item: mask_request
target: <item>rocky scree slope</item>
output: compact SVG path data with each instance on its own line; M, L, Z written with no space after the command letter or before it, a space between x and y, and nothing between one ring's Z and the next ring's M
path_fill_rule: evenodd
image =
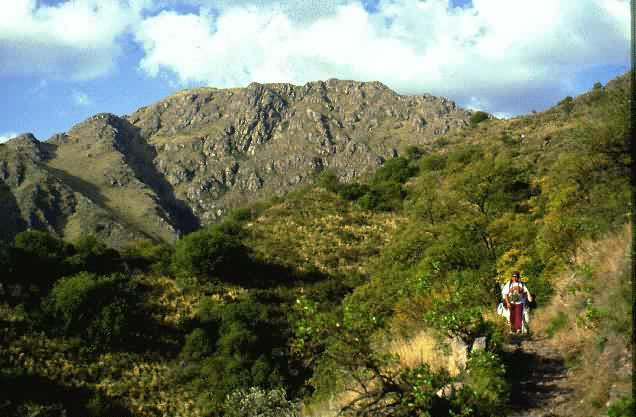
M132 239L145 238L172 241L180 234L216 221L232 208L284 193L314 180L318 172L330 167L345 182L367 177L388 158L396 156L409 145L429 145L440 135L461 130L469 126L470 112L459 108L450 100L429 95L402 97L378 82L356 82L331 79L298 86L287 84L251 84L245 88L224 89L206 88L182 91L124 117L101 113L44 142L39 142L30 134L20 136L0 146L0 192L3 196L0 232L6 239L26 228L44 229L71 240L85 234L94 234L117 248Z

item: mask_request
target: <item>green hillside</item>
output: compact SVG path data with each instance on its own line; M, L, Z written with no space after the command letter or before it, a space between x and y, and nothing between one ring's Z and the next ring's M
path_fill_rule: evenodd
M223 222L188 234L172 245L135 240L115 251L91 236L66 243L42 232L26 231L0 246L1 291L0 414L10 416L326 416L341 413L348 416L493 416L513 414L518 378L506 347L515 341L494 311L502 284L517 269L535 296L539 307L532 325L532 341L548 337L579 381L589 377L593 381L572 391L584 401L577 406L589 415L627 416L633 406L627 375L608 370L604 375L619 375L616 387L607 387L607 379L590 377L631 353L631 328L623 317L631 312L626 226L632 214L628 123L629 74L575 98L566 98L548 111L507 120L475 118L471 128L447 133L432 143L406 149L400 156L388 160L365 182L341 182L334 172L323 170L315 185L228 213ZM616 263L611 280L604 281L609 261ZM561 310L557 301L564 299L575 305ZM575 275L576 289L561 281ZM603 250L612 241L616 250ZM564 404L577 405L570 397Z

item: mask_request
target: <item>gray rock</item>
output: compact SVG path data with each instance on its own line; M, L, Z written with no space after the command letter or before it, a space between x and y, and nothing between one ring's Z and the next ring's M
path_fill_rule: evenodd
M471 352L474 352L485 351L487 346L487 341L486 337L478 337L473 341Z

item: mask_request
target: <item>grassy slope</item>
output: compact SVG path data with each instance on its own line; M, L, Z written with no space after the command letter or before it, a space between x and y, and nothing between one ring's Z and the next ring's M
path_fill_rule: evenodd
M412 221L404 214L367 212L319 188L314 188L293 194L282 200L268 205L247 228L249 232L246 241L258 258L304 271L315 269L330 276L355 273L370 275L375 258L382 249L395 238L400 228ZM624 235L595 244L588 258L581 258L582 263L591 264L592 274L577 273L574 280L562 281L565 285L552 304L536 314L536 331L553 334L553 339L566 356L572 358L573 386L584 401L584 406L577 405L582 415L600 410L609 396L603 389L612 377L618 375L618 383L613 392L625 392L631 369L626 373L620 361L630 356L629 342L619 324L628 312L622 309L614 316L603 315L597 320L591 307L601 311L607 310L624 289L618 284L625 281L625 257L617 255L629 239ZM67 385L88 384L110 395L123 398L138 415L156 415L169 409L176 416L197 416L189 395L169 385L170 358L166 357L120 352L105 354L96 361L82 355L74 341L48 338L41 334L30 334L13 340L3 356L3 365L37 372ZM544 113L508 120L495 120L483 123L468 132L448 136L442 150L460 142L481 142L496 139L520 141L530 157L541 154L554 155L553 149L568 138L570 130L588 116L588 108L578 101L569 115L558 108ZM149 276L142 279L150 285L148 303L156 307L157 320L172 327L191 319L198 298L182 295L170 279ZM106 196L109 209L131 213L126 206L131 201L120 196ZM1 319L7 322L20 322L25 319L21 314L4 306L0 311ZM567 315L566 324L554 331L555 316L561 311ZM602 378L597 378L598 384L587 384L600 363L604 364ZM592 304L582 305L581 301L591 297ZM57 156L72 161L71 154ZM560 300L568 303L567 309L561 306ZM586 319L590 310L593 320ZM572 281L578 288L572 290Z
M561 274L556 281L556 295L547 306L537 311L532 323L538 337L547 337L547 343L563 355L568 372L565 386L572 391L568 401L558 406L559 413L578 417L603 414L607 406L629 395L632 389L631 298L632 261L631 256L631 229L627 225L623 230L602 240L585 242L580 248L575 265Z
M328 275L334 276L354 273L366 275L373 259L389 241L400 224L407 220L400 214L369 212L320 188L310 188L293 194L278 204L273 205L267 209L252 223L248 224L250 234L247 243L262 260L287 266L303 271L316 270Z

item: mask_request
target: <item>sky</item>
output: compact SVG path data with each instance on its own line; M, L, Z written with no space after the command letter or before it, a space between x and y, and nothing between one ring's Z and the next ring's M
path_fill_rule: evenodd
M31 132L42 141L99 112L125 115L181 89L202 86L222 88L247 86L251 82L287 82L299 85L312 81L334 78L364 81L380 81L399 94L414 95L428 93L449 98L462 107L487 111L503 118L546 109L568 95L575 96L589 90L595 82L605 83L630 69L630 17L628 0L285 0L281 1L255 0L14 0L3 2L0 20L0 143L20 133Z

